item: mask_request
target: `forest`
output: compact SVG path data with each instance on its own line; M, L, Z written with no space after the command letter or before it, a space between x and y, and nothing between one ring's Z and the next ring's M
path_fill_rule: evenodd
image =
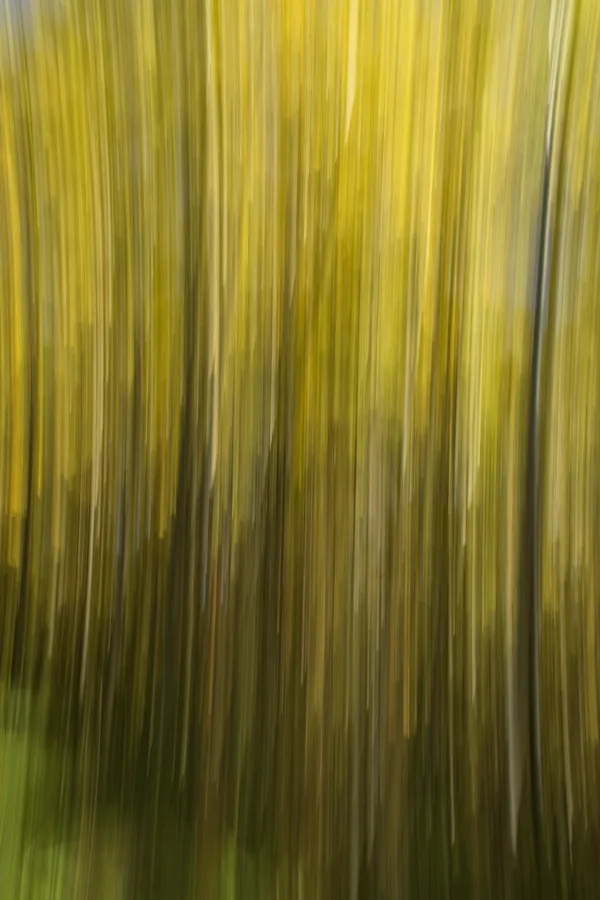
M220 898L224 900L591 897L600 879L599 696L600 429L598 425L600 313L600 4L592 0L160 0L4 0L0 6L0 896L8 898Z

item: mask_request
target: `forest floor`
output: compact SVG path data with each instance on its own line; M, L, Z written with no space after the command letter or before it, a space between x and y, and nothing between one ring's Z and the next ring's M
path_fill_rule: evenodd
M102 810L94 817L92 833L83 834L77 815L58 810L75 809L78 801L68 803L68 795L76 792L73 764L59 743L50 741L44 729L40 702L33 703L29 695L12 693L0 701L0 899L5 900L117 900L175 900L190 897L217 900L267 900L302 895L301 885L283 887L275 870L263 859L253 859L237 852L233 841L196 853L191 835L184 835L174 815L153 816L150 810L145 820L158 818L153 840L136 840L135 824L121 811Z

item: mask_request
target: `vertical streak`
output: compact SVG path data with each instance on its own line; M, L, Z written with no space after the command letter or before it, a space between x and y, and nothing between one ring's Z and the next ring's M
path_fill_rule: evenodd
M543 810L539 694L539 670L541 601L540 578L540 544L541 526L539 476L541 451L540 440L540 403L542 356L542 332L547 321L552 263L553 238L556 198L561 159L561 134L556 141L557 123L563 124L570 79L561 78L565 59L571 48L573 29L573 3L569 4L568 12L561 3L554 61L551 76L545 152L538 254L534 300L534 325L532 355L532 386L530 409L525 540L530 542L530 554L524 553L524 587L529 599L520 605L518 629L518 666L528 654L528 684L529 734L532 770L532 784L537 851L542 852L543 826Z

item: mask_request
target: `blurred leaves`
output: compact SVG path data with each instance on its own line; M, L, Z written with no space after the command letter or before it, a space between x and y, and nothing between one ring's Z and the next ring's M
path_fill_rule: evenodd
M102 799L150 792L157 802L174 797L181 820L301 867L309 896L469 893L477 898L540 890L586 895L598 832L598 519L596 305L598 215L597 4L591 0L568 3L574 30L558 91L564 98L552 161L555 197L548 315L543 324L539 561L526 522L534 304L551 68L562 3L386 0L373 7L351 0L83 2L0 13L0 540L2 682L40 680L51 689L49 726L73 737L85 819ZM538 869L531 842L530 769L522 722L526 688L517 655L524 559L541 571L541 712L544 806L550 870ZM516 864L509 841L522 796ZM146 825L143 839L154 848L157 826Z

